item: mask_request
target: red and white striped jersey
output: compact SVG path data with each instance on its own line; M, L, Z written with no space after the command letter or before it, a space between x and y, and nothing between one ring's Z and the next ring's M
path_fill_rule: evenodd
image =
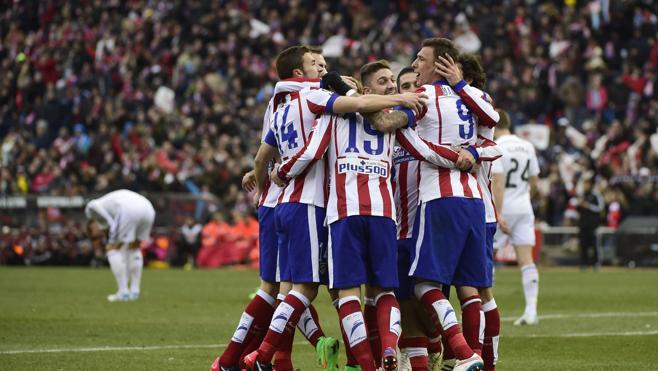
M425 143L410 129L399 130L395 133L382 133L373 128L370 123L359 114L332 115L324 114L316 123L311 139L305 148L289 160L282 162L278 175L283 179L296 177L303 173L310 164L322 158L323 154L328 150L328 156L330 179L329 199L327 205L327 217L328 223L353 215L374 216L383 216L395 220L395 207L390 176L392 166L393 144L397 135L400 142L413 156L445 166L454 165L458 154L449 149Z
M274 109L270 124L270 132L264 141L278 148L282 163L293 156L306 145L316 118L327 111L331 113L331 104L339 95L326 90L315 88L305 88L301 90L289 93L282 98ZM317 161L296 177L282 190L277 203L299 202L320 207L326 207L327 188L327 171L325 161Z
M454 89L444 81L437 81L433 84L421 86L417 92L424 92L428 97L428 106L418 115L417 133L423 140L437 144L449 146L475 146L477 139L477 126L480 125L492 127L497 123L499 116L490 103L481 97L485 94L480 90L468 85L463 81L456 85ZM425 162L420 165L421 170L420 195L421 202L427 202L437 198L452 197L481 198L476 176L471 173L461 171L457 169L441 168ZM477 117L477 125L474 112Z
M393 161L394 169L392 181L394 192L394 197L397 214L397 240L412 238L413 226L419 201L420 167L420 162L403 148L399 146L394 147Z
M320 79L315 79L292 78L279 81L275 86L273 96L270 100L264 115L261 141L264 141L270 129L271 120L274 109L285 96L289 93L299 91L305 88L319 88L320 84ZM272 207L276 206L282 190L281 188L271 183L269 176L267 176L261 188L262 192L259 202L259 206Z
M485 217L486 223L494 223L497 221L496 210L493 198L491 185L492 169L493 161L481 161L479 170L477 174L477 178L478 184L482 193L482 198L485 208ZM497 145L493 140L494 136L494 128L480 126L478 129L478 138L477 145L481 148L485 148Z

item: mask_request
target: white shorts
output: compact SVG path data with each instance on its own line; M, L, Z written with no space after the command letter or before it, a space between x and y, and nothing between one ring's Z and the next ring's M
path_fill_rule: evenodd
M510 229L510 234L505 234L501 231L499 225L494 237L494 249L499 249L505 246L509 240L514 246L535 246L535 239L534 214L530 213L526 214L515 214L503 215Z
M118 242L127 244L137 241L149 241L152 227L154 222L155 212L151 204L145 204L131 209L125 208L122 209L117 220L116 228L109 233L109 243L116 243Z

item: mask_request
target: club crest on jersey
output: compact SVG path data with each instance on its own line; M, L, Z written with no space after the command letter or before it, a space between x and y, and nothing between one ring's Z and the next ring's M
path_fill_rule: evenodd
M393 163L396 165L402 163L411 161L416 160L412 155L403 148L401 147L396 146L395 148L394 146L393 159Z
M355 157L344 157L338 159L337 163L338 169L338 173L342 174L347 173L357 173L369 175L375 175L383 177L388 177L388 168L387 164L379 160L375 160L363 159Z

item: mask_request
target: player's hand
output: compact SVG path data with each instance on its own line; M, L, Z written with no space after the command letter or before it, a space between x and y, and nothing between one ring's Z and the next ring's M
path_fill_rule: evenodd
M258 208L261 195L261 192L255 192L252 197L252 206L257 209Z
M276 163L278 164L275 164L273 169L270 175L271 181L280 187L285 187L286 183L285 181L278 177L278 171L280 164Z
M451 56L446 53L446 57L440 56L438 58L439 60L435 62L435 71L439 74L445 77L449 84L453 86L463 79L461 71L459 67L454 61Z
M459 150L459 155L458 159L456 163L457 168L463 171L467 171L467 170L471 169L476 162L475 159L471 153L467 150L463 148Z
M256 189L257 184L256 183L256 179L254 170L251 170L244 175L242 179L242 187L245 191L250 192L251 192Z
M417 93L408 92L400 94L400 105L412 109L416 114L420 113L427 104L428 98L427 94L421 93Z
M357 80L350 76L341 76L342 80L352 89L356 91L359 91L358 86L356 81Z
M507 222L502 216L503 215L497 215L497 222L500 229L504 234L508 234L509 236L510 231L509 226Z
M471 169L471 173L477 176L478 172L479 172L481 165L478 163L475 163Z

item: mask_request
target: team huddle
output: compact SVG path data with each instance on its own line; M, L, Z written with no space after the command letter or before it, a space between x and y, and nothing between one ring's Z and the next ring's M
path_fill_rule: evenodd
M500 319L493 295L494 234L498 245L506 243L501 236L508 235L519 257L527 306L518 324L537 324L537 271L530 255L535 235L527 232L534 222L527 188L539 172L532 145L511 134L508 114L494 108L490 97L484 91L485 73L477 57L459 53L450 39L426 38L412 65L401 70L396 77L385 60L368 63L361 68L360 81L328 71L320 49L296 45L281 52L274 61L280 78L264 116L262 142L255 159L255 168L242 179L245 190L257 189L260 242L260 289L246 308L226 350L215 361L210 370L294 370L290 356L296 327L315 348L321 369L337 370L338 341L324 334L313 302L321 286L326 286L337 311L347 358L344 370L429 370L441 366L447 370L495 370ZM461 303L461 326L448 297L453 285ZM503 198L512 208L499 212ZM366 287L362 310L361 285Z

